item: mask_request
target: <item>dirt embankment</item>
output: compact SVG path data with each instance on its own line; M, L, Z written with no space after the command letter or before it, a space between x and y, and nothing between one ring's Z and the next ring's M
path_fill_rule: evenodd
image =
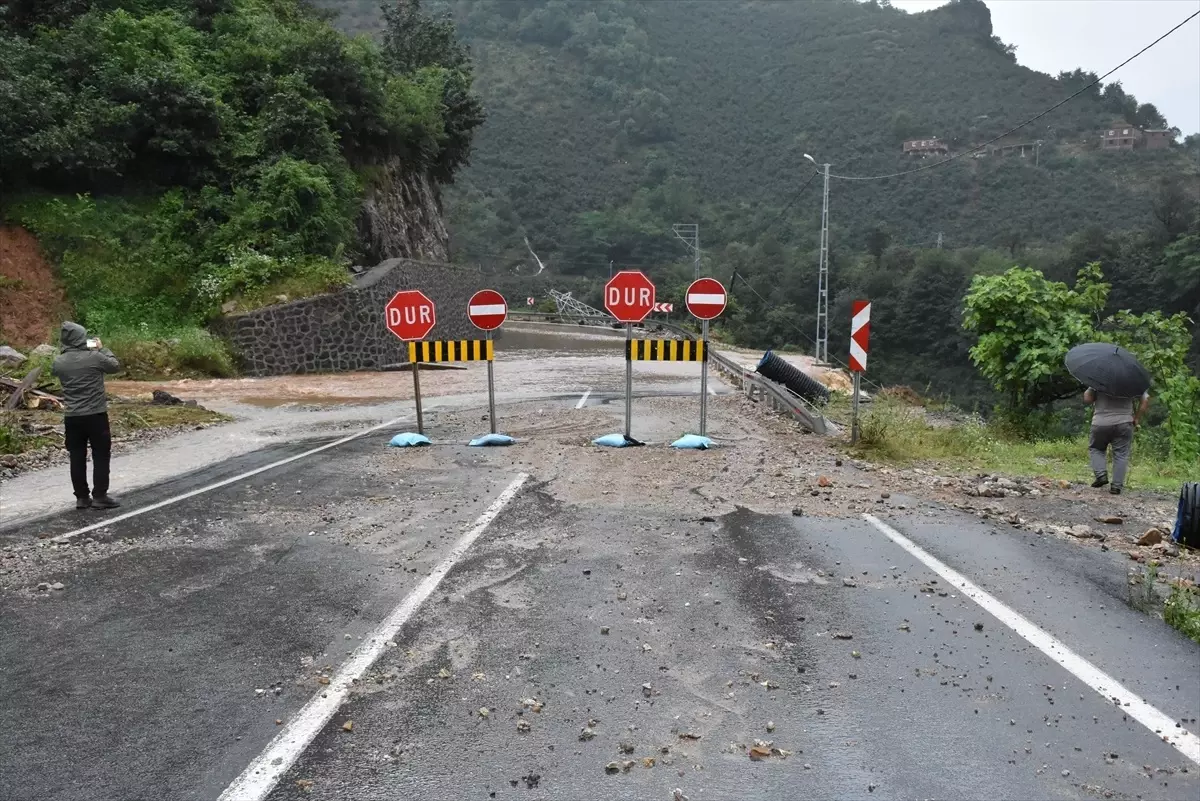
M69 308L63 288L35 237L23 227L0 225L0 326L0 338L17 348L26 348L49 342L52 333L68 314Z

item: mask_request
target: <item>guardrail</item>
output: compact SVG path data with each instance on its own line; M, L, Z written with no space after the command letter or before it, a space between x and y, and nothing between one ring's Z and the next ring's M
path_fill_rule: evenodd
M836 433L839 429L824 417L818 408L786 387L764 377L712 349L709 353L709 361L731 384L744 391L748 398L765 400L775 409L790 416L808 430L821 435ZM652 320L643 325L648 328L660 327L686 339L695 339L697 334L671 322ZM513 319L574 320L555 313L509 311ZM613 319L609 324L588 319L578 321L582 323L612 325L615 329L622 325Z

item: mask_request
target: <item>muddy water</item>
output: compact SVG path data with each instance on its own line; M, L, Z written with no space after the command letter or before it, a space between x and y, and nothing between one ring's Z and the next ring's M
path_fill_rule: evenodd
M624 385L624 330L604 327L520 322L507 324L496 344L495 378L498 401L575 393L622 392ZM184 398L212 404L243 404L260 408L293 407L366 406L413 399L413 382L410 372L363 372L225 379L183 380L156 382L111 381L108 386L112 393L125 396L147 396L156 388ZM486 370L484 363L468 363L465 368L443 370L421 369L421 391L424 397L474 396L484 391ZM700 377L697 363L638 362L634 366L634 385L657 391L694 391ZM721 348L724 352L751 368L761 356L761 351ZM789 355L789 360L807 371L811 369L811 358Z

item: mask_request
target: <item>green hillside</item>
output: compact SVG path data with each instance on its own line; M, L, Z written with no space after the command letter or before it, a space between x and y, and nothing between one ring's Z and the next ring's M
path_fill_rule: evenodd
M900 152L904 137L940 136L957 152L992 138L1044 110L1087 82L1082 72L1055 78L1017 65L1010 50L993 37L988 9L978 0L963 0L918 16L856 0L818 2L563 0L463 0L439 6L452 12L478 64L478 86L490 114L451 208L458 244L465 257L524 253L520 232L565 263L651 262L669 254L635 237L613 245L613 225L580 217L587 212L649 204L663 220L701 221L711 243L746 239L764 218L777 214L812 170L802 153L833 162L835 173L858 176L896 172L915 165ZM1091 223L1116 231L1144 225L1151 217L1146 199L1161 176L1198 173L1182 152L1097 153L1098 132L1117 117L1157 126L1165 122L1151 105L1138 106L1115 85L1092 90L999 144L1043 140L1038 166L1021 157L971 159L902 179L834 184L834 220L857 244L865 228L884 222L906 243L931 243L939 231L954 245L996 245L1016 231L1027 242L1057 241ZM350 29L371 30L376 13L374 0L329 1ZM786 215L778 235L798 234L811 225L816 191Z

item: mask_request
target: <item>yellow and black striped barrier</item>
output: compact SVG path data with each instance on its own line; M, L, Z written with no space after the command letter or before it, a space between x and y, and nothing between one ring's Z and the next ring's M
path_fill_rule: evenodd
M627 343L626 354L627 361L647 360L656 361L706 361L707 357L706 342L698 340L679 340L675 339L653 340L629 339Z
M408 343L409 363L461 362L466 361L494 361L494 342L490 339L480 340L418 341Z

